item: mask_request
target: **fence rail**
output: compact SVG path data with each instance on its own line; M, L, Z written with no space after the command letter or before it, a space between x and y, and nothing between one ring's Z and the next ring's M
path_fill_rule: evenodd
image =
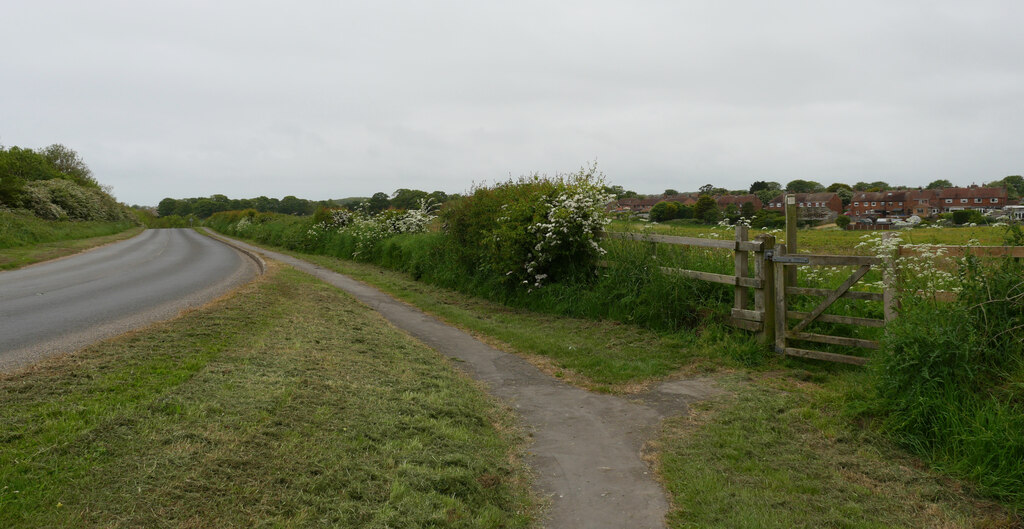
M735 240L726 240L628 232L606 232L604 238L728 250L734 251L734 270L732 275L677 268L660 267L662 273L734 286L734 302L728 321L730 325L757 333L780 354L859 365L867 363L866 357L795 347L791 342L817 343L871 350L879 348L878 342L867 339L810 332L808 328L815 322L830 323L880 329L896 315L895 261L872 256L796 254L796 203L787 196L786 206L788 254L786 244L777 244L774 235L764 234L748 241L748 228L736 225ZM954 257L972 256L1024 258L1024 246L930 246L897 248L896 257L903 257L944 249L943 255ZM800 266L853 267L853 273L837 288L798 286L796 270ZM884 319L832 314L825 311L840 299L881 303ZM883 273L883 292L850 290L873 269L880 269ZM795 296L823 298L811 311L797 311L789 308L790 299ZM918 292L941 301L953 301L955 292Z

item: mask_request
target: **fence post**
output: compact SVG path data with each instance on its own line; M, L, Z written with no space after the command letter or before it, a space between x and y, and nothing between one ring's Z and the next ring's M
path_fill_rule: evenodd
M789 254L797 254L797 221L798 217L796 195L785 195L785 202L786 240L785 245ZM789 284L795 286L797 283L797 271L796 267L792 266L787 269L787 280Z
M770 262L770 267L773 268L774 284L775 326L774 341L776 353L783 354L786 346L787 311L786 304L786 295L785 291L787 282L785 266L781 263L774 262ZM786 244L781 244L776 246L776 254L785 254L787 250Z
M739 249L739 243L748 241L748 227L738 222L735 227L735 240L737 244L734 253L734 272L737 277L748 277L749 273L749 251ZM746 310L749 302L749 294L746 286L742 286L737 283L734 288L734 307L737 309Z
M761 281L762 288L754 290L754 298L755 310L763 314L761 338L765 344L773 345L775 341L775 281L773 263L765 259L765 251L775 249L775 236L768 234L762 234L755 238L761 243L760 250L755 251L754 257L755 277Z
M884 320L887 322L892 321L897 316L897 301L896 294L898 275L896 268L898 262L899 250L898 246L895 251L895 256L889 256L884 259L883 264L883 308ZM893 235L890 231L882 234L883 240L889 240Z

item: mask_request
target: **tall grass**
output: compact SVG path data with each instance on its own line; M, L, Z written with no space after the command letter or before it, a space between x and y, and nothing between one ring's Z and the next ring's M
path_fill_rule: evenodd
M882 348L871 369L876 391L867 413L878 417L883 428L899 442L946 471L976 482L986 491L1019 509L1024 507L1024 266L1012 259L1003 259L996 265L985 266L976 259L967 260L960 271L962 290L955 303L940 303L917 296L905 296L899 317L887 326Z
M130 221L67 221L41 219L30 213L24 213L5 211L0 211L0 249L14 248L36 244L68 240L89 238L110 235L122 232L137 225Z

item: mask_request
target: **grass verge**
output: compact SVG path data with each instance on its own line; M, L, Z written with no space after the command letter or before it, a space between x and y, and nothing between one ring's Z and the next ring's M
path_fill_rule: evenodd
M711 326L696 332L661 333L622 323L571 318L516 309L412 280L409 275L370 265L332 257L285 252L354 277L472 332L498 346L525 355L554 375L593 390L629 393L663 377L712 372L733 393L727 398L699 404L694 416L669 419L652 448L675 507L669 517L670 527L976 527L999 528L1020 527L1021 518L1003 507L983 498L970 486L937 474L880 435L849 420L849 402L868 387L868 373L860 368L765 356L764 349L737 332Z
M110 222L88 221L79 222L42 220L33 216L0 211L0 270L12 269L77 253L90 248L132 237L144 229L129 222Z
M848 421L836 413L839 385L856 385L865 375L853 372L819 383L798 380L787 372L729 384L734 392L726 398L698 403L690 416L667 420L656 446L661 454L659 471L674 501L668 520L670 528L713 527L746 528L805 528L838 527L855 529L882 528L1020 528L1021 519L993 502L978 499L977 493L959 482L941 477L869 430L851 428Z
M166 324L94 346L75 355L44 362L20 374L0 377L0 527L522 527L530 524L533 504L524 469L517 459L519 437L510 416L433 351L390 327L381 317L335 289L291 269L271 269L267 275L230 298Z

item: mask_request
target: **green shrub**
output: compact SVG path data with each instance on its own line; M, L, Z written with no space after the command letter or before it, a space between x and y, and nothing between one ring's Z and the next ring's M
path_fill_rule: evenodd
M662 201L655 204L651 209L649 213L649 220L656 222L660 222L674 219L678 217L679 203L667 201Z
M508 181L491 187L478 187L470 194L447 207L441 213L444 229L460 262L469 269L481 267L508 286L525 286L527 290L580 275L592 274L603 252L597 242L597 237L608 221L605 206L611 198L603 189L603 179L592 165L573 174L549 178L536 175Z
M988 222L985 216L977 210L958 210L953 212L952 213L952 219L955 224L960 225L971 223L978 224L985 224Z
M1024 266L1008 258L996 265L984 266L976 259L965 261L960 273L962 291L955 303L942 304L912 294L904 297L899 317L888 325L881 350L872 363L878 413L886 430L897 440L943 469L976 482L988 493L1024 508L1024 359L1024 342L1020 339L1024 328Z
M98 188L84 187L66 179L57 178L30 182L25 185L21 197L22 206L33 211L37 215L45 219L92 220L121 221L131 218L126 208L116 202L112 197Z

